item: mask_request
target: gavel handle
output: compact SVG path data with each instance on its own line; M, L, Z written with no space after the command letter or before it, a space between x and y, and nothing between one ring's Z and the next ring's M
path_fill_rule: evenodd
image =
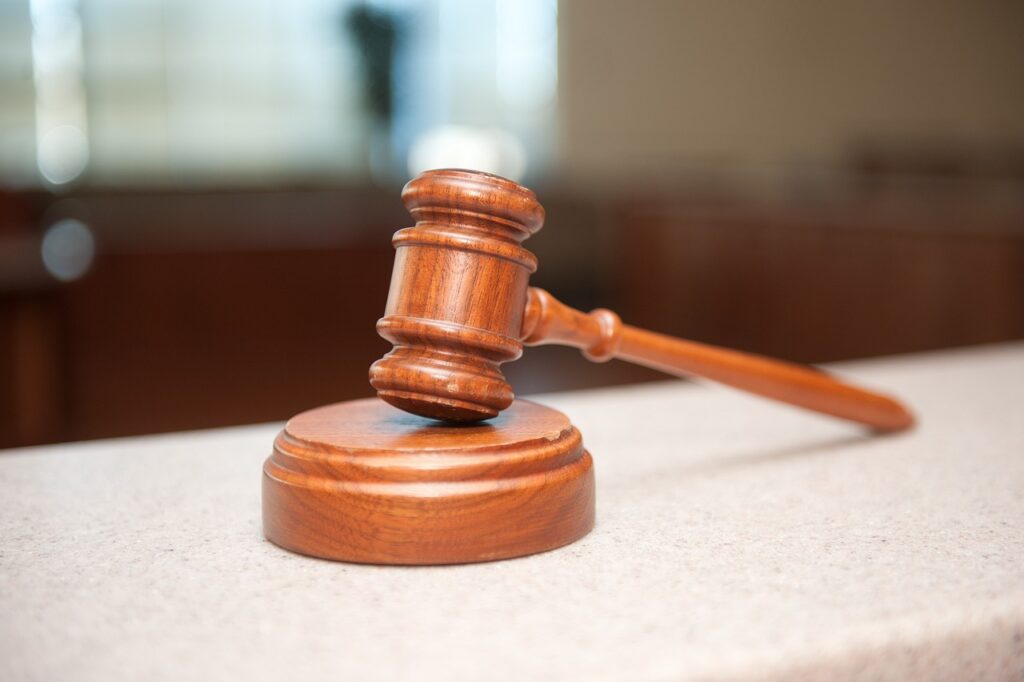
M562 304L545 290L530 287L522 330L522 341L528 345L557 344L580 348L588 359L599 362L617 358L679 376L698 376L769 398L863 424L883 432L901 431L913 425L914 417L902 404L890 397L865 390L840 381L819 370L786 362L680 339L622 324L617 315L610 310L599 309L587 314Z

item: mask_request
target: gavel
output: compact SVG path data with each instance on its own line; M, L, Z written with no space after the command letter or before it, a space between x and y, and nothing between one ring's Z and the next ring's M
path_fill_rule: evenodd
M578 347L590 361L624 360L682 377L701 377L748 392L888 432L909 428L915 420L910 412L895 399L851 385L817 369L664 335L623 324L617 314L604 308L584 313L563 304L546 291L529 286L529 277L537 268L537 258L521 244L543 226L545 211L532 191L510 180L482 172L448 169L424 172L406 185L401 197L416 224L394 234L395 264L384 316L377 324L378 333L394 347L370 367L370 382L381 399L407 412L448 422L474 422L492 418L513 403L514 394L499 365L520 358L524 345L558 344Z

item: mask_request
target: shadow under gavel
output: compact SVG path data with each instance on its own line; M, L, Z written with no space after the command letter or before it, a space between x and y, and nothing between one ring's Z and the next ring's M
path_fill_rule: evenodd
M407 184L401 197L417 224L394 234L396 258L386 310L377 327L381 336L393 344L393 349L370 367L370 380L380 398L401 409L422 416L454 422L471 422L492 418L512 403L514 395L499 365L521 357L523 345L558 344L579 347L588 359L599 362L617 358L683 377L697 376L799 407L857 422L879 431L899 431L914 425L913 414L893 398L850 385L817 369L671 337L623 324L614 312L602 308L585 314L561 303L545 290L529 287L529 277L537 268L537 258L520 243L542 227L545 212L531 191L507 179L481 172L445 169L425 172Z

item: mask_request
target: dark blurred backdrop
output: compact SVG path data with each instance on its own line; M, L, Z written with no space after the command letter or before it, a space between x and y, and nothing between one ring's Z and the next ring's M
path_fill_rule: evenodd
M373 331L386 297L392 259L390 233L411 223L399 200L400 187L415 171L442 166L472 167L509 176L534 188L549 212L546 228L528 242L542 262L534 281L576 307L612 306L628 321L669 333L800 361L832 361L1024 338L1024 4L1014 0L809 1L391 0L366 3L347 0L0 0L0 447L277 420L318 404L370 394L366 368L389 347ZM519 394L658 378L657 374L622 364L591 365L569 349L539 348L507 368Z

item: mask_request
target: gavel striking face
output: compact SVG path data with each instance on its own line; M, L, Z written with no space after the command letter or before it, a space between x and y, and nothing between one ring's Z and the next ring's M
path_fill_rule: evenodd
M493 418L515 398L499 364L519 358L525 345L555 343L579 347L589 359L597 361L619 358L681 376L699 376L798 406L855 421L881 431L897 431L911 426L914 418L895 400L839 381L815 369L666 336L624 325L613 312L601 309L585 314L563 305L546 292L528 286L529 275L537 269L537 258L520 244L542 227L545 212L531 191L505 178L466 170L436 170L423 173L405 186L401 197L417 224L395 233L396 260L384 317L377 324L378 333L395 346L370 368L370 381L381 399L408 412L445 421L470 422Z

